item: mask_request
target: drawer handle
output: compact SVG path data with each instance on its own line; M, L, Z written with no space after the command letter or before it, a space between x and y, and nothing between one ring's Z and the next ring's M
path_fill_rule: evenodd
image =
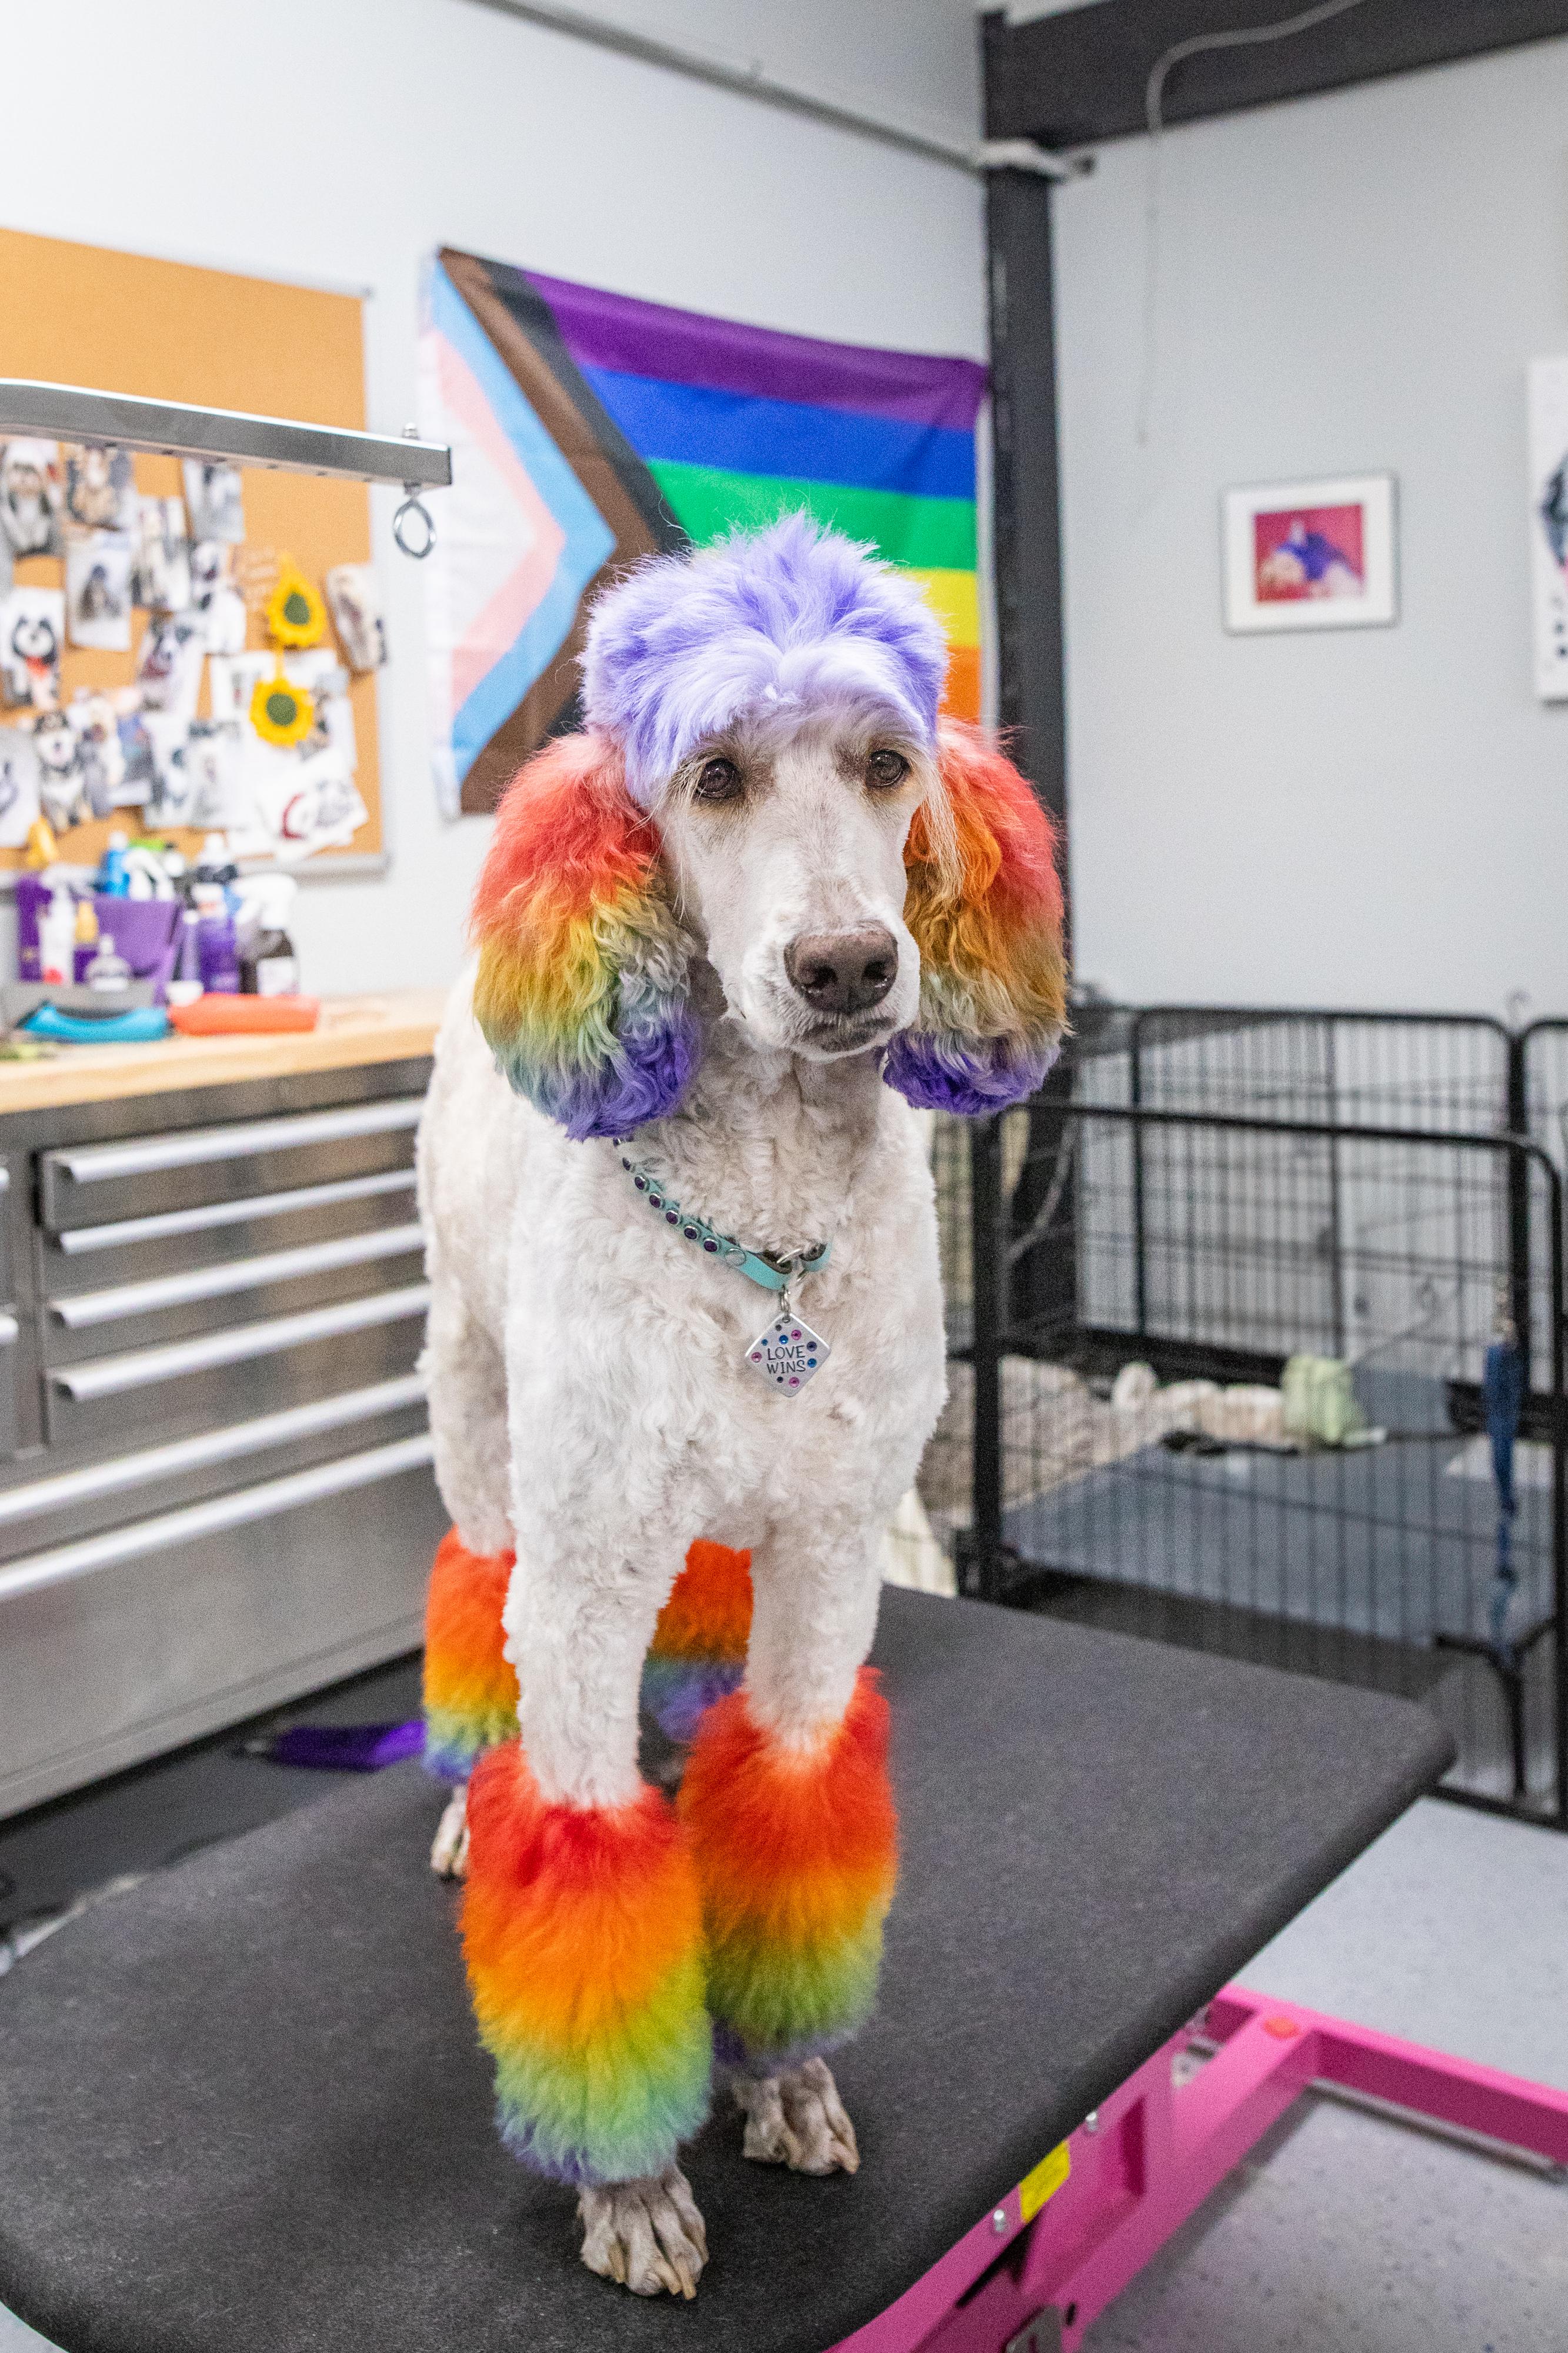
M68 1329L76 1330L174 1306L420 1251L424 1244L423 1229L416 1222L397 1227L376 1229L320 1243L219 1264L48 1302L51 1312Z
M40 1480L0 1493L0 1525L11 1525L133 1487L238 1459L417 1405L425 1396L425 1378L416 1373L265 1416Z
M429 1285L418 1284L292 1315L248 1324L184 1341L52 1370L49 1376L54 1385L79 1404L153 1385L194 1372L258 1358L319 1340L424 1314L431 1297Z
M0 1572L0 1603L164 1549L278 1515L300 1506L386 1480L433 1461L433 1446L428 1431L108 1533L25 1558Z
M51 1238L55 1246L68 1256L195 1233L303 1210L414 1190L417 1179L412 1167L273 1194L208 1204L197 1208L123 1219L100 1226L74 1229Z
M162 1136L48 1155L49 1165L63 1170L79 1183L89 1184L212 1162L239 1158L416 1127L423 1110L423 1098L399 1098L336 1110L228 1126L192 1130Z

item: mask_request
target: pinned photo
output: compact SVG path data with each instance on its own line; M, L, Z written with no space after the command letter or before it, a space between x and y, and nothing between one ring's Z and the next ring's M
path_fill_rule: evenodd
M59 589L14 586L0 607L0 676L7 702L49 712L58 704L60 658L65 619L65 596Z
M276 674L277 655L269 649L259 649L213 658L208 665L209 694L212 718L219 723L247 723L256 686Z
M378 582L372 565L352 564L335 566L326 573L324 586L333 624L350 670L362 674L384 666L387 659L386 639Z
M350 698L351 677L329 647L282 657L282 670L287 681L310 692L313 705L311 728L300 744L302 754L309 754L331 747L339 753L352 775L357 770L357 749L353 706Z
M121 796L122 805L142 806L153 797L157 786L153 749L140 709L121 712L117 723L124 770Z
M39 767L37 754L31 735L22 727L0 727L0 849L25 848L29 831L40 814Z
M250 763L258 814L281 863L295 863L323 849L348 847L356 830L367 821L368 811L341 755L330 749L305 759L256 744Z
M133 600L142 607L162 612L179 612L190 606L192 592L189 542L186 534L184 503L179 496L141 498L138 511L139 540L133 579Z
M82 795L91 818L101 819L109 817L121 799L126 768L120 737L118 718L112 701L105 694L90 694L75 698L66 714L77 744L77 772Z
M68 540L66 551L66 594L68 634L72 644L89 649L129 651L131 643L132 542L129 533L104 532Z
M59 520L60 497L58 443L26 438L8 441L0 454L0 528L14 555L58 555L61 552Z
M214 655L231 656L244 650L247 629L247 607L235 577L234 546L210 538L194 542L190 554L192 608L201 618L205 651Z
M166 826L186 823L191 799L191 784L187 770L187 749L190 733L190 721L168 711L146 710L142 716L142 726L151 747L153 775L151 812L156 822Z
M77 735L65 712L52 710L39 714L31 734L37 763L42 813L56 833L66 831L79 821L85 810Z
M197 721L189 730L184 763L189 797L186 822L226 830L247 813L242 805L244 783L240 733L237 725Z
M151 618L137 657L137 680L142 691L145 712L169 713L180 719L187 728L195 716L205 649L203 619L194 609L190 611Z
M115 446L66 444L64 449L64 513L66 533L86 533L100 530L120 532L131 530L136 522L136 498L133 464L130 451Z
M182 467L192 542L211 540L237 545L245 536L242 475L226 463L185 459Z

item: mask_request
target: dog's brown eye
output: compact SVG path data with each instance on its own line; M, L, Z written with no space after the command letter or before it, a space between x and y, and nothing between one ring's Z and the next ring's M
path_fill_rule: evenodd
M716 803L737 797L741 790L742 782L739 771L732 762L722 758L714 758L706 762L699 775L694 790L697 799Z
M900 754L889 749L881 749L872 754L868 765L868 779L870 784L880 788L891 788L900 784L910 773L908 761Z

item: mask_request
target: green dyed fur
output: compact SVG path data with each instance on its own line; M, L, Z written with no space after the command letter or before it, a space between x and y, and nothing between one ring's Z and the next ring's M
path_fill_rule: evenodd
M700 1957L693 1954L676 1965L649 2000L614 2029L574 2047L521 2046L504 2021L481 2021L481 2038L496 2061L496 2090L502 2131L512 2143L526 2136L531 2162L564 2179L611 2182L657 2174L672 2160L679 2144L700 2129L709 2110L712 2054Z
M858 2031L874 2008L882 1947L882 1925L880 1915L869 1917L859 1928L828 1943L790 1950L738 1936L709 1950L708 1995L710 2010L734 2031L753 2060L837 2043Z

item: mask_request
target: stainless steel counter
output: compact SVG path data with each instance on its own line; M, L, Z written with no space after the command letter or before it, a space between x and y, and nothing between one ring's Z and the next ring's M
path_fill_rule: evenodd
M6 1112L0 1087L0 1818L417 1644L425 1583L441 1526L418 1363L426 1296L413 1187L414 1136L430 1063L421 1055Z

